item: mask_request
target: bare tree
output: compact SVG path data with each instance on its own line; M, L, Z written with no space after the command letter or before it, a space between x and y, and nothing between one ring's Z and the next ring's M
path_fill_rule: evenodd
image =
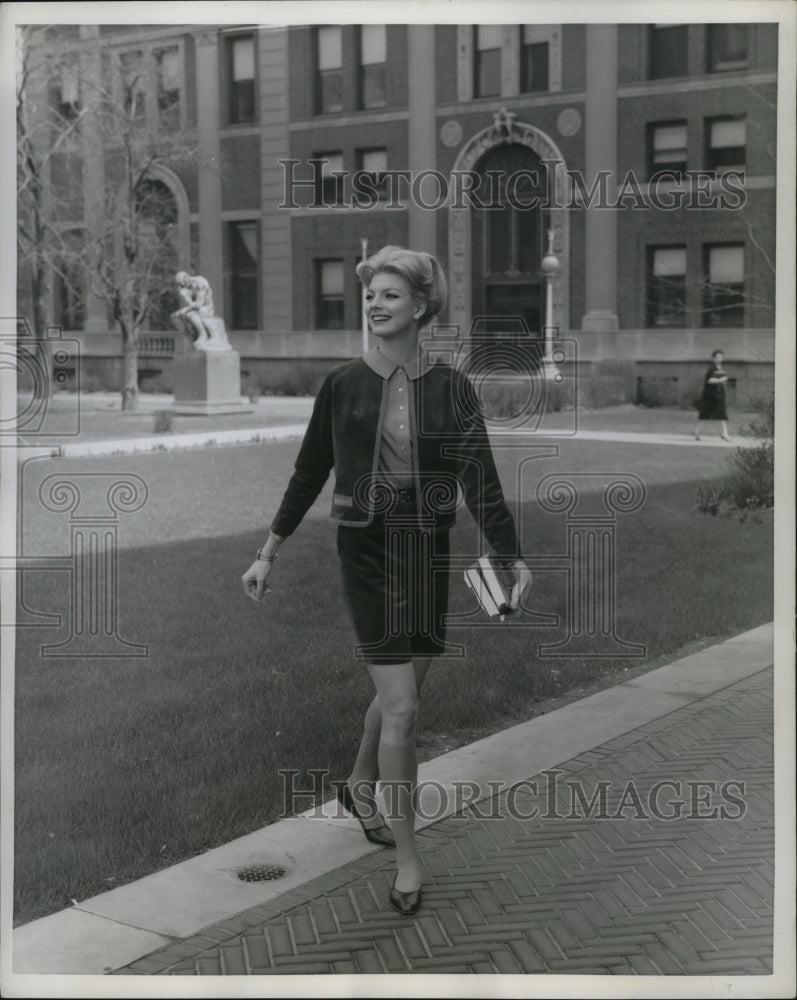
M45 328L52 323L52 302L53 278L61 272L63 231L57 224L58 212L52 181L52 163L55 158L65 154L73 144L84 110L69 118L62 115L56 107L48 108L48 88L53 68L47 68L43 40L30 25L18 28L16 96L17 170L17 246L18 286L31 309L35 336L43 337Z
M174 170L197 157L193 132L181 128L174 115L162 115L157 105L152 114L153 67L147 52L101 53L98 47L87 57L78 58L60 43L57 29L35 28L23 36L18 83L18 192L20 203L20 263L28 269L38 330L46 325L55 275L67 285L85 284L85 298L101 302L120 333L123 359L121 392L123 409L135 409L138 398L138 354L140 333L152 311L164 312L164 299L169 299L177 266L175 235L177 209L170 191L161 179L164 166ZM98 183L85 185L82 172L93 164ZM74 170L56 179L57 164L72 163ZM71 93L64 94L64 76L70 81Z

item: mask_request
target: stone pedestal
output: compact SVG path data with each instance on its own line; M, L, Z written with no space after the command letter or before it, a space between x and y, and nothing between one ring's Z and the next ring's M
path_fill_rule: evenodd
M171 412L181 415L212 415L251 412L253 407L242 404L240 390L240 357L236 351L192 351L182 355L176 355L173 360L172 377L175 397Z

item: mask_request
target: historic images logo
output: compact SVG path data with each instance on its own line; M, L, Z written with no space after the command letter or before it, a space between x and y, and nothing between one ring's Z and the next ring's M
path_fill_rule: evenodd
M311 158L304 162L298 159L284 159L277 161L283 166L283 199L278 207L282 209L370 209L405 210L409 204L432 211L448 206L454 209L472 208L501 211L508 205L521 211L556 209L624 209L641 210L656 209L664 211L709 209L740 210L746 205L745 171L730 170L720 174L708 170L658 171L647 180L640 180L633 171L628 171L618 183L609 170L599 170L589 182L579 170L565 170L565 197L558 197L553 185L547 183L546 173L552 174L557 161L541 159L542 170L520 169L508 175L501 170L488 170L483 173L471 170L452 171L449 175L433 169L413 173L408 170L367 171L327 170L331 161L323 158ZM296 169L303 164L302 177Z
M499 820L508 816L523 821L622 821L627 820L692 821L741 820L747 812L745 781L733 778L723 780L663 778L649 784L632 780L621 782L603 780L590 782L579 778L563 779L564 771L550 768L529 779L511 785L499 780L490 780L484 783L465 778L444 784L433 779L419 781L416 795L416 812L423 821L437 821L447 816L455 820L466 820L471 817L486 820ZM305 811L309 818L329 819L330 814L321 807L330 787L334 788L340 781L330 781L327 769L313 769L304 772L310 781L308 786L300 788L297 779L301 772L296 769L279 769L283 785L283 808L279 818L286 819ZM332 804L334 818L345 816L335 799ZM362 809L365 820L373 817ZM383 812L388 819L393 818L388 810ZM373 816L380 804L375 802Z

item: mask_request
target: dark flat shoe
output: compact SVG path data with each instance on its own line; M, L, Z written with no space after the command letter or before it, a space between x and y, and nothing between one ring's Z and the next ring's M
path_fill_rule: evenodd
M395 888L395 884L396 878L390 891L389 900L390 904L396 911L405 916L412 916L420 909L422 901L422 888L408 892L400 891Z
M380 826L372 828L366 827L358 811L347 783L338 784L336 793L338 801L349 814L359 821L365 837L371 842L381 846L395 847L395 842L391 829L384 823Z

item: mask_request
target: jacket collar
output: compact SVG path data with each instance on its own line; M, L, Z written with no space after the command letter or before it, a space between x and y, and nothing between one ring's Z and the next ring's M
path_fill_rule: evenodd
M363 360L370 368L384 379L388 380L400 365L388 359L376 346L366 351L362 356ZM428 359L428 355L424 352L423 358L414 357L403 366L409 379L416 380L430 370L433 366Z

